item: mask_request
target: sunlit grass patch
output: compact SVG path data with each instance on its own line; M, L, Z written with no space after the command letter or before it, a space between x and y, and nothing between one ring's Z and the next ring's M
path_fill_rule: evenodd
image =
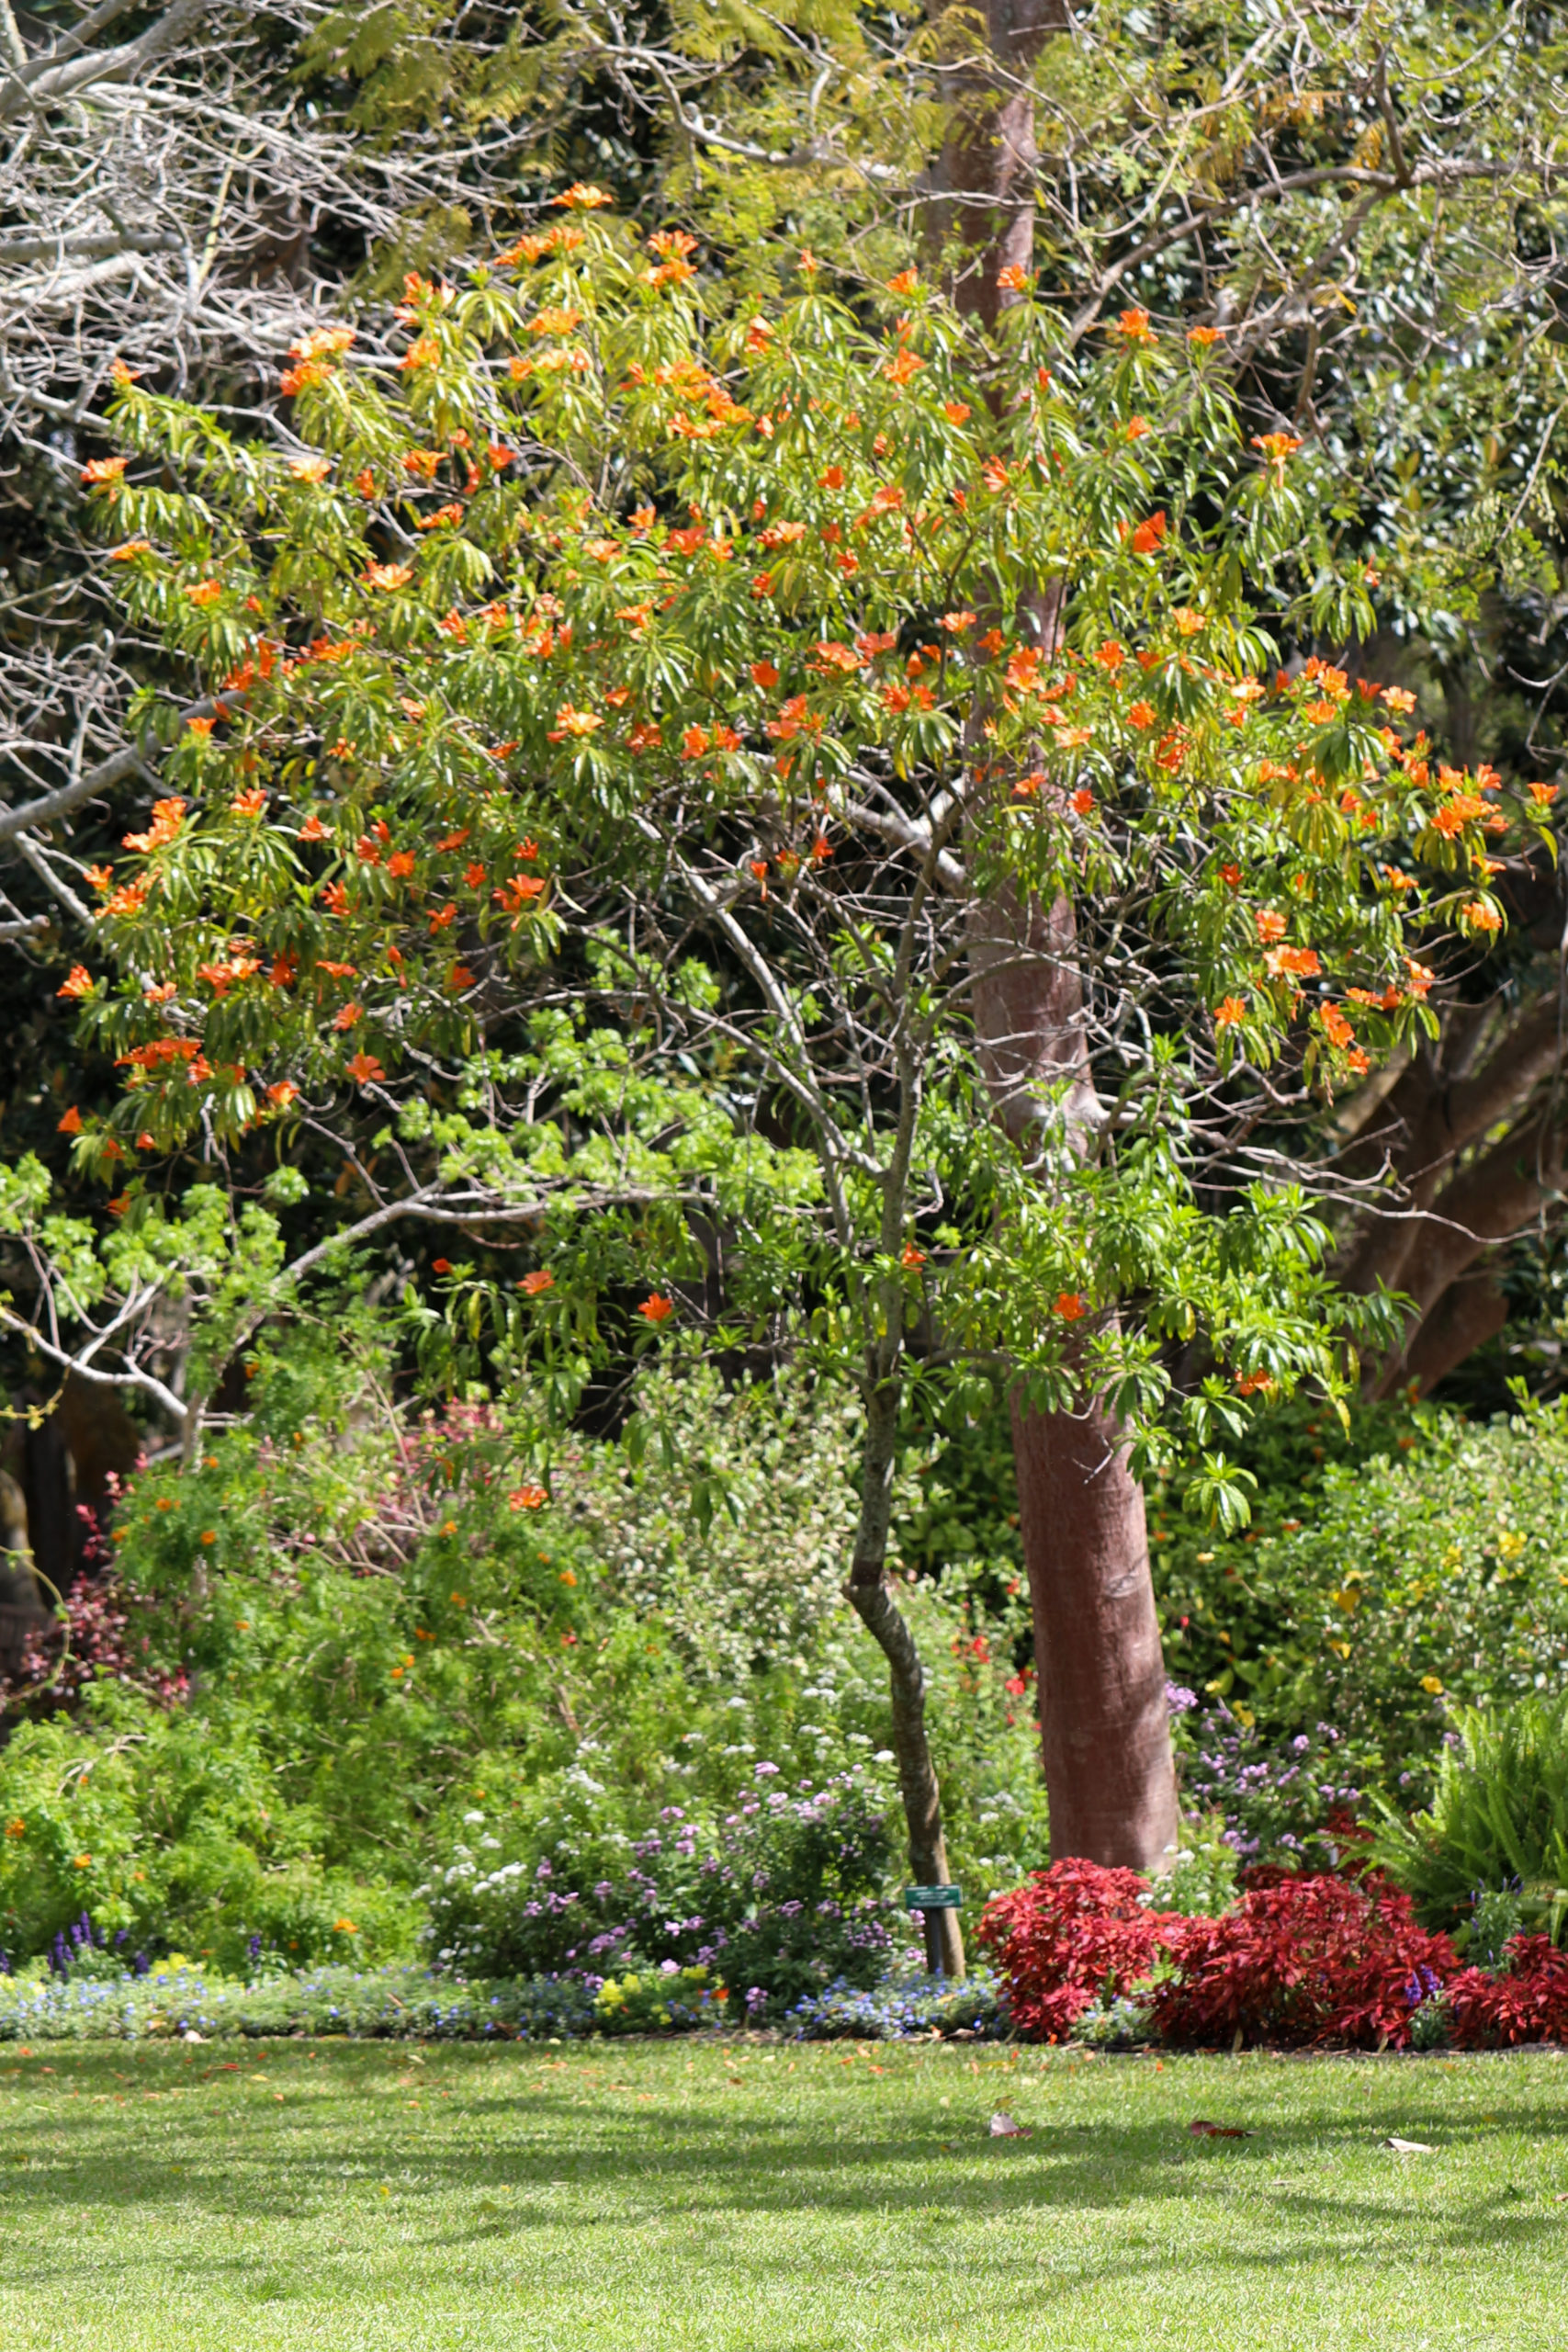
M6 2200L0 2343L58 2352L234 2352L234 2347L538 2347L550 2352L813 2352L1109 2347L1531 2346L1552 2342L1568 2243L1568 2061L1543 2055L1451 2059L1111 2058L1036 2050L734 2041L486 2047L312 2043L53 2050L0 2055L0 2179ZM1194 2120L1237 2128L1243 2139L1192 2133ZM1016 2138L990 2135L998 2112L1025 2127ZM1400 2154L1390 2137L1426 2143L1430 2154Z

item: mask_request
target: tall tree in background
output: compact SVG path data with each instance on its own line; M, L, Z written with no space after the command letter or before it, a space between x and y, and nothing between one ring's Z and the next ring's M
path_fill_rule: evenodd
M455 284L409 277L395 356L357 364L352 327L313 329L286 378L294 446L278 455L233 437L211 410L122 384L93 489L131 616L188 675L194 703L166 754L175 794L95 876L107 967L74 968L65 989L128 1077L112 1112L67 1114L79 1166L120 1186L102 1229L51 1215L48 1172L25 1164L0 1205L31 1267L30 1300L0 1318L53 1361L154 1398L195 1447L223 1363L328 1252L288 1250L275 1211L302 1195L296 1139L333 1153L368 1204L350 1239L423 1221L500 1245L522 1232L535 1261L499 1312L503 1345L538 1368L542 1449L627 1314L723 1351L783 1344L856 1382L863 1419L850 1599L885 1654L913 1870L943 1872L940 1786L924 1729L922 1671L894 1589L893 1503L901 1410L915 1387L966 1396L995 1381L1066 1428L1094 1408L1146 1459L1198 1451L1201 1487L1234 1520L1242 1488L1218 1447L1255 1397L1311 1379L1343 1395L1348 1338L1380 1319L1325 1279L1325 1228L1301 1186L1317 1100L1425 1025L1428 975L1408 943L1427 931L1483 937L1500 926L1478 814L1388 723L1400 706L1318 661L1283 681L1258 607L1285 602L1303 522L1288 435L1248 449L1205 339L1160 339L1141 310L1075 355L1029 300L986 330L905 267L882 290L873 334L798 261L799 294L731 305L677 231L638 245L578 186L558 220ZM978 939L989 980L1032 1006L1070 971L1074 1066L1016 1066L1013 1031L976 1031L971 969ZM198 1134L228 1171L168 1214L158 1164ZM1428 890L1393 862L1411 840L1443 875ZM171 1331L168 1306L200 1295L199 1344ZM1179 456L1190 494L1151 509L1151 487ZM1206 1349L1201 1374L1173 1375L1170 1342ZM986 1112L1011 1091L1028 1102L1013 1133ZM1528 802L1504 817L1521 847L1540 827ZM1065 583L1043 642L1039 580Z
M1400 318L1373 331L1410 369L1421 366L1436 333L1515 334L1503 307L1550 284L1547 253L1525 267L1512 212L1546 187L1562 117L1525 117L1550 56L1522 62L1506 23L1502 67L1485 72L1490 105L1474 103L1484 29L1404 17L1396 43L1383 12L1220 26L1208 11L1189 17L1186 99L1152 136L1138 116L1151 95L1149 62L1125 37L1095 42L1095 22L1052 0L987 9L985 53L951 67L953 112L936 184L963 305L993 322L1036 275L1064 300L1066 345L1096 329L1108 300L1154 282L1201 329L1225 335L1234 370L1265 428L1286 428L1284 368L1300 355L1287 424L1294 438L1347 421L1320 414L1362 355L1350 328L1366 279L1387 272L1391 246L1404 273ZM1147 1867L1176 1831L1163 1671L1143 1498L1114 1419L1095 1402L1073 1417L1030 1412L1015 1396L1012 1410L1022 1542L1031 1580L1054 1850ZM1494 1036L1490 1060L1456 1102L1441 1052L1423 1044L1350 1170L1368 1174L1393 1124L1404 1214L1366 1230L1352 1264L1358 1287L1410 1287L1420 1329L1390 1353L1379 1382L1441 1374L1503 1308L1495 1284L1444 1296L1485 1239L1517 1230L1551 1193L1557 1173L1545 1113L1534 1135L1511 1135L1450 1185L1441 1223L1420 1220L1467 1146L1523 1106L1557 1069L1559 1007L1547 998ZM988 903L976 935L976 1018L989 1051L999 1113L1016 1133L1050 1100L1065 1098L1089 1149L1100 1119L1072 898L1053 904ZM1337 644L1364 632L1328 599L1303 634ZM1054 638L1063 582L1041 578L1035 604L1043 641ZM1085 107L1086 83L1119 61L1126 93ZM1376 545L1371 515L1340 492L1337 521ZM1484 1007L1449 1022L1462 1055L1488 1025ZM1179 85L1166 57L1164 96Z
M127 44L97 10L80 54L23 24L16 43L35 110L101 91L127 119L165 91L197 154L146 254L67 189L28 212L38 167L22 163L18 243L69 230L108 249L62 254L77 316L98 317L84 270L164 272L163 342L111 305L96 348L156 362L184 335L191 288L224 297L255 432L284 445L262 312L233 254L268 254L273 196L327 186L333 200L288 264L313 295L414 228L443 251L480 232L495 195L537 189L500 171L591 140L636 193L697 216L766 285L783 232L797 227L846 282L874 280L943 237L960 301L990 321L1032 283L1069 355L1127 302L1220 335L1219 356L1258 434L1299 435L1303 517L1292 662L1368 639L1364 667L1449 718L1472 645L1501 605L1540 626L1541 681L1557 667L1555 235L1548 191L1561 145L1560 61L1547 34L1500 7L1472 12L1168 10L1156 42L1123 11L952 12L936 19L708 9L657 26L585 11L547 22L510 12L282 11L253 23L261 47L224 51L211 13L176 6ZM1487 1252L1554 1204L1558 1057L1550 955L1528 952L1552 911L1540 856L1517 855L1497 883L1518 917L1502 953L1431 945L1440 1023L1388 1096L1353 1106L1339 1176L1358 1282L1404 1281L1422 1317L1378 1378L1436 1380L1502 1311ZM1019 1485L1057 1751L1048 1761L1060 1839L1107 1859L1146 1859L1170 1819L1158 1657L1138 1490L1120 1463L1113 1422L1022 1417ZM1010 1125L1064 1094L1093 1133L1093 986L1079 968L1066 901L998 906L1003 952L981 950L978 1017ZM109 673L73 605L62 639L81 673L65 683L51 632L26 724L23 797L0 827L73 922L86 912L70 847L44 825L150 755L115 741ZM67 336L55 338L77 375L68 387L28 348L6 362L31 399L32 443L58 483L96 395ZM307 133L289 78L299 36L322 107ZM1037 645L1050 650L1055 583L1042 576L1033 605ZM258 119L239 166L209 127ZM1033 997L1009 974L1008 936L1031 942ZM1190 489L1174 449L1150 492L1175 501ZM1370 1179L1392 1162L1404 1193L1368 1210ZM297 326L294 284L269 326L275 355ZM260 210L233 215L242 184Z

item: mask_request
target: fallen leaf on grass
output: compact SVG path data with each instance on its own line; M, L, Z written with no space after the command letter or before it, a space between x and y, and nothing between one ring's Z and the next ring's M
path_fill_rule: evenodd
M1383 2143L1385 2146L1399 2154L1429 2153L1438 2153L1433 2144L1419 2143L1391 2134Z
M1252 2136L1250 2132L1239 2127L1227 2127L1207 2120L1199 2119L1190 2122L1187 2128L1190 2135L1217 2139L1243 2139Z
M1004 2111L997 2111L991 2118L989 2127L989 2136L998 2137L1030 2136L1030 2127L1020 2126L1012 2117Z

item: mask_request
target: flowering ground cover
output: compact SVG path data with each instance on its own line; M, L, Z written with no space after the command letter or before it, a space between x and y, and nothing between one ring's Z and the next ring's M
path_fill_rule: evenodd
M1568 2058L1535 2053L1416 2058L1112 2057L1021 2047L794 2045L747 2039L525 2047L313 2044L67 2049L0 2051L0 2175L6 2204L0 2335L11 2352L280 2352L537 2346L545 2352L905 2352L1250 2347L1511 2347L1549 2342L1568 2246ZM1010 2112L1028 2136L991 2137L997 2112ZM1193 2133L1201 2120L1249 2135Z

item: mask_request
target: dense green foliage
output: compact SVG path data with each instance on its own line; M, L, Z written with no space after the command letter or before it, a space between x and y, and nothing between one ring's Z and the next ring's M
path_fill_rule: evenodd
M1435 1925L1470 1927L1479 1895L1512 1896L1512 1927L1560 1938L1568 1917L1568 1699L1560 1690L1550 1700L1528 1700L1503 1710L1461 1709L1455 1717L1456 1742L1439 1756L1431 1804L1412 1818L1385 1805L1373 1853L1411 1890L1423 1915Z
M1258 1526L1231 1539L1183 1514L1170 1493L1154 1517L1168 1669L1206 1704L1216 1698L1269 1739L1297 1734L1326 1720L1346 1738L1360 1784L1418 1795L1428 1783L1452 1705L1484 1704L1561 1688L1568 1657L1568 1418L1555 1407L1524 1409L1482 1425L1431 1409L1410 1419L1355 1416L1352 1442L1341 1448L1326 1414L1311 1438L1299 1414L1294 1447L1279 1451ZM1311 1460L1325 1438L1338 1459ZM1363 1451L1394 1431L1391 1451Z
M130 1621L120 1668L87 1679L78 1712L21 1722L0 1758L0 1939L13 1954L40 1951L85 1908L100 1929L152 1952L175 1945L232 1968L245 1964L252 1938L283 1962L411 1953L425 1914L412 1893L473 1834L462 1817L482 1809L496 1863L536 1868L566 1839L623 1852L671 1805L718 1823L771 1764L792 1789L852 1770L891 1803L886 1700L874 1648L840 1600L853 1411L842 1396L791 1378L725 1391L711 1371L649 1368L626 1439L564 1442L548 1460L546 1503L535 1422L488 1404L409 1417L391 1401L387 1320L347 1295L285 1336L265 1333L247 1358L246 1415L186 1467L169 1461L130 1482L114 1529L117 1574ZM930 1662L932 1713L958 1865L983 1895L1041 1855L1045 1840L1029 1702L1013 1665L1020 1605L972 1617L961 1580L905 1589ZM183 1674L187 1695L170 1705L159 1685Z
M269 1328L246 1356L245 1413L186 1468L168 1461L130 1481L115 1524L116 1578L129 1626L96 1672L89 1628L75 1712L22 1713L0 1758L0 1940L15 1957L42 1951L85 1911L127 1951L184 1949L222 1966L376 1960L471 1940L470 1973L554 1970L585 1939L521 1916L541 1881L582 1895L588 1938L626 1928L597 1957L597 1973L696 1961L712 1933L664 1934L664 1920L710 1916L676 1887L737 1833L725 1821L772 1790L862 1788L868 1820L895 1798L877 1656L840 1598L855 1447L852 1402L795 1375L727 1389L712 1370L671 1359L638 1374L637 1412L619 1439L546 1441L525 1398L412 1414L395 1402L387 1317L344 1292L288 1331ZM1154 1516L1170 1666L1199 1699L1179 1725L1189 1800L1226 1816L1247 1852L1323 1857L1309 1833L1383 1796L1404 1813L1438 1782L1438 1812L1400 1863L1426 1901L1462 1910L1474 1885L1562 1879L1529 1822L1530 1775L1500 1763L1483 1786L1443 1747L1453 1700L1495 1706L1559 1684L1568 1646L1568 1427L1557 1408L1477 1428L1446 1415L1311 1422L1304 1408L1262 1423L1259 1530L1226 1540L1165 1495ZM1044 1860L1046 1831L1000 1425L986 1418L909 1443L897 1517L922 1575L899 1588L927 1658L955 1876L982 1897ZM491 1889L423 1943L431 1894L452 1871ZM638 1846L669 1837L669 1904L637 1897ZM1483 1827L1502 1785L1516 1781L1523 1852ZM872 1836L856 1899L897 1878ZM810 1894L814 1866L789 1867L774 1885L782 1903ZM1396 1430L1412 1443L1364 1453Z

